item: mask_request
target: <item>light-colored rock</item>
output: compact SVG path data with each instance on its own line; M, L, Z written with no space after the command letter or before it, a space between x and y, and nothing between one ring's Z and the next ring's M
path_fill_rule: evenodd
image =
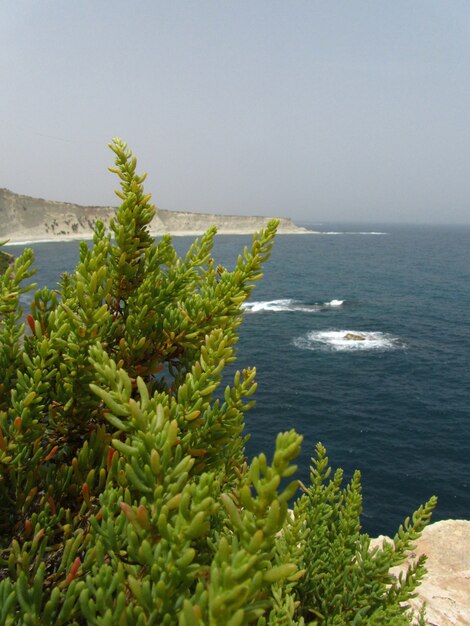
M92 237L95 224L98 219L106 222L115 215L115 209L111 207L84 207L76 204L56 202L16 194L6 189L0 189L0 239L8 239L12 242L23 241L80 239Z
M0 189L0 239L8 239L12 242L25 241L82 239L91 238L96 221L100 220L106 223L116 214L116 207L81 206L76 204L50 201L17 194L5 189ZM251 234L265 227L270 217L230 216L172 211L157 209L156 214L149 227L151 234L156 236L168 233L175 235L200 235L213 225L217 227L219 234ZM280 218L278 234L310 234L314 232L297 226L289 218Z
M352 341L363 341L367 338L363 335L358 333L349 333L351 332L344 334L344 339Z
M416 543L416 548L408 558L407 563L412 563L422 554L427 554L426 566L428 573L418 590L418 596L412 603L412 607L419 608L423 601L426 603L426 623L430 626L470 626L470 521L462 520L447 520L434 523L426 527L421 538ZM390 539L382 536L373 540L373 545L379 545ZM396 568L397 572L407 568L407 564L403 567Z

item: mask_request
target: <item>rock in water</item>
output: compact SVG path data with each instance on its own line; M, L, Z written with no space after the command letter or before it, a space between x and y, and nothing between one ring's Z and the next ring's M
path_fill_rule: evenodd
M367 338L364 335L356 333L347 333L344 335L344 339L354 341L363 341Z

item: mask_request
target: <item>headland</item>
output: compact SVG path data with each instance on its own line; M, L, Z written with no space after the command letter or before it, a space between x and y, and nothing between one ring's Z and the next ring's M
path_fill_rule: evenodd
M0 189L0 240L8 239L10 244L45 241L58 241L91 239L96 222L100 220L107 224L116 213L117 207L93 206L82 206L77 204L45 200L17 194L5 189ZM258 216L234 216L184 211L172 211L158 208L150 226L150 231L153 236L168 234L179 236L203 234L210 226L216 226L219 234L236 235L251 234L265 227L271 218ZM315 232L296 225L290 218L280 218L278 234L311 234Z

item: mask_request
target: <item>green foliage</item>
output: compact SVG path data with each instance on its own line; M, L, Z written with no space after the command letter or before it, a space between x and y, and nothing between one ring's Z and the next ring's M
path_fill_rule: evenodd
M7 269L14 261L14 259L12 255L1 250L0 251L0 274L4 274ZM3 241L0 245L2 245Z
M251 249L245 248L232 271L217 265L212 256L215 228L193 243L185 257L178 257L167 235L155 245L147 229L155 210L142 188L144 177L135 174L136 162L124 143L115 139L116 171L121 180L121 205L108 233L102 223L97 223L92 248L82 243L76 272L62 277L58 292L46 288L36 291L25 325L19 299L32 272L32 252L27 250L0 278L0 626L56 624L200 626L204 625L407 624L412 620L407 604L425 571L422 559L404 576L394 579L389 569L402 561L429 519L434 498L400 529L392 544L370 551L368 536L360 533L361 493L358 473L344 489L340 470L332 478L323 446L317 445L310 484L289 514L288 505L298 490L295 461L303 439L293 431L278 435L271 461L262 453L248 464L244 453L244 414L252 405L256 385L254 368L236 372L230 385L220 388L224 367L234 361L237 329L242 320L242 308L270 253L277 225L275 220L253 238Z

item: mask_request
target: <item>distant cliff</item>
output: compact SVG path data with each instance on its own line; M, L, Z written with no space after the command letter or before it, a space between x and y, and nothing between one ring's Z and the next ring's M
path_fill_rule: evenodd
M8 239L12 242L16 241L46 239L70 239L91 237L97 219L106 222L115 215L116 207L85 206L69 203L50 201L16 194L6 189L0 189L0 239ZM156 235L168 233L178 235L203 233L210 225L215 225L221 234L248 234L263 228L269 219L265 217L231 216L171 211L158 208L156 214L150 226L151 234ZM312 232L297 226L288 218L281 218L278 233L297 234Z

